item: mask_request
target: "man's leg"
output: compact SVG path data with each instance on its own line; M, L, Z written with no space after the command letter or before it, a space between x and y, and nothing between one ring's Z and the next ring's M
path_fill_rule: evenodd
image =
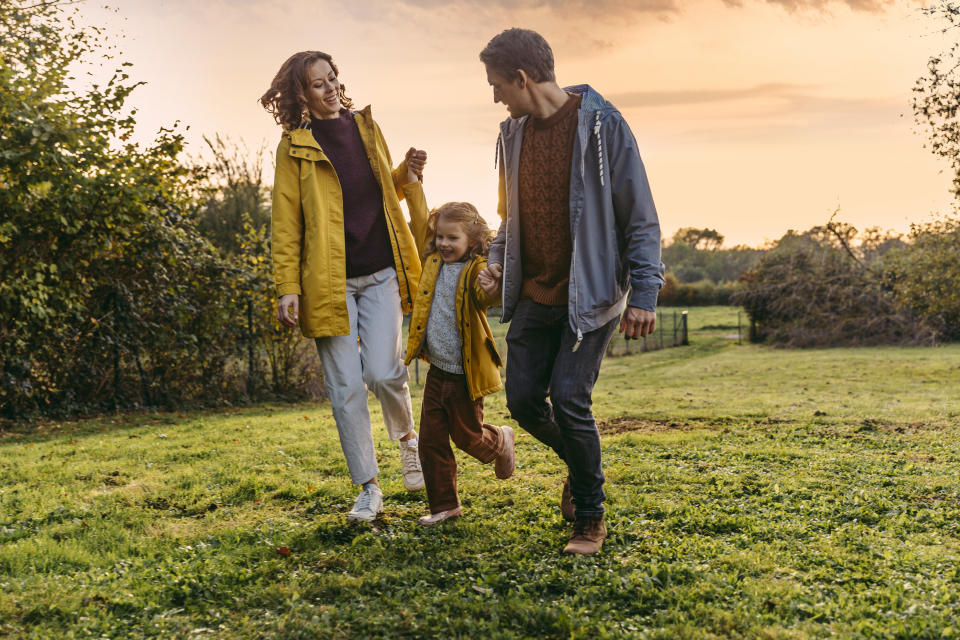
M572 351L577 339L567 323L564 328L560 349L555 361L550 384L550 397L556 422L560 431L570 471L571 490L577 518L603 516L605 495L603 489L604 477L602 469L600 439L592 412L592 393L606 349L619 321L617 317L601 328L586 334L577 350Z
M567 308L541 305L530 300L519 300L506 337L508 349L505 386L508 408L513 419L536 438L554 450L561 459L566 460L565 441L554 419L553 411L547 400L554 363L561 346L562 325L566 324Z

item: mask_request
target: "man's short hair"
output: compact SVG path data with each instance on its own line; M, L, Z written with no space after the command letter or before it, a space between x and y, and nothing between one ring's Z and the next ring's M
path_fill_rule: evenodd
M510 80L514 80L519 69L523 69L534 82L555 81L553 52L546 40L537 32L527 29L511 28L493 37L480 54L481 61L501 76Z

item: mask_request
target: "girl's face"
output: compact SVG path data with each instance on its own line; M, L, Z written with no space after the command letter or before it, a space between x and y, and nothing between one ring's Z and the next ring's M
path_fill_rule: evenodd
M462 223L446 220L441 217L437 220L435 234L435 245L445 263L452 263L462 260L469 248L468 237L463 228Z
M342 106L340 102L340 83L329 63L323 59L319 59L307 68L308 83L305 96L309 110L314 117L322 119L338 118Z

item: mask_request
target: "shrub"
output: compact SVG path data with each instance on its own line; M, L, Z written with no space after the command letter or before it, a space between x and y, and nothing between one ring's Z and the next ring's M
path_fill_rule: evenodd
M744 307L751 321L751 340L766 340L788 346L816 346L930 343L937 334L927 323L899 305L895 294L884 285L881 254L870 243L862 251L855 247L856 229L831 220L826 226L814 228L804 234L788 233L742 278L742 286L733 299Z

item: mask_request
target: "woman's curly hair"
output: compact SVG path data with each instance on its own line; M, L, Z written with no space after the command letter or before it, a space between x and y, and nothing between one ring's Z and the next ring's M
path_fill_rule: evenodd
M308 87L308 68L319 60L326 60L338 78L340 71L329 54L318 51L303 51L290 56L283 64L275 76L269 88L259 100L263 106L286 131L299 127L305 118L309 118L309 112L305 95ZM345 95L345 85L339 84L339 94L341 105L350 110L354 103Z
M486 256L489 248L489 244L495 235L473 205L465 202L448 202L435 209L430 213L427 223L428 242L427 247L427 254L437 251L436 244L436 228L438 220L442 217L446 221L459 223L467 237L468 241L467 257L471 258L478 255Z

